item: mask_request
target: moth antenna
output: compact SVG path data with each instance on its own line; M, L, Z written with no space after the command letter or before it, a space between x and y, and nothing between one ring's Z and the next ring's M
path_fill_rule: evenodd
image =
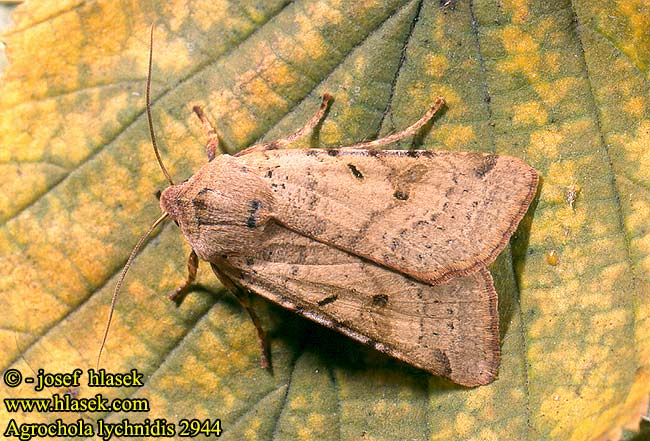
M142 236L132 251L122 271L119 279L117 283L112 297L110 309L105 330L98 354L96 367L98 371L103 349L105 345L107 338L116 302L118 294L127 273L134 259L145 241L158 225L164 221L168 217L168 213L164 213L161 217L158 218L148 230L145 235Z
M14 335L15 345L20 357L30 369L33 373L36 378L38 375L31 365L27 360L24 355L19 345L17 337L17 333L18 332L14 331ZM48 389L49 391L49 386Z
M174 184L169 174L162 161L157 145L153 125L151 112L150 93L152 70L153 37L154 33L154 25L152 22L150 33L150 44L149 53L148 72L146 86L146 110L151 141L158 162L164 175L171 185L175 185Z

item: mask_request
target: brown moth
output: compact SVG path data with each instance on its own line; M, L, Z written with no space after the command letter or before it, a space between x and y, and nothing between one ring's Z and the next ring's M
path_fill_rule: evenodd
M159 200L163 213L147 234L167 217L172 217L193 249L188 260L189 278L170 297L177 298L195 279L199 258L209 262L215 274L248 311L258 331L263 366L268 367L266 336L248 300L251 292L405 362L465 386L487 385L496 378L500 357L496 290L487 267L504 248L536 194L538 173L518 158L488 154L433 151L376 150L415 133L445 104L441 97L418 121L400 132L372 141L337 148L297 150L283 148L311 131L324 118L331 97L325 94L319 111L299 130L286 138L252 146L232 156L217 153L219 138L200 107L193 108L209 134L206 149L209 162L182 184L173 184L161 161L161 166L171 185L163 191ZM131 254L116 288L115 296L126 272L146 235ZM149 79L147 83L147 112L150 122ZM152 143L158 155L151 126Z

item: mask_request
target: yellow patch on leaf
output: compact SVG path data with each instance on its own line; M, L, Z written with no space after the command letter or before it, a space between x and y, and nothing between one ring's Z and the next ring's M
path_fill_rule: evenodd
M568 96L569 96L570 92L576 89L579 83L576 78L569 77L567 78L563 78L550 82L541 82L534 84L535 89L539 96L547 106L555 106Z
M467 145L476 139L473 126L465 125L460 125L458 126L450 127L445 137L444 142L445 145L453 149L457 149Z
M538 43L527 33L517 26L510 25L505 27L501 32L501 40L504 47L509 54L528 54L537 52L539 49Z
M632 37L630 40L623 42L623 47L627 56L634 61L635 65L642 71L647 71L647 51L645 54L643 48L647 48L650 44L650 38L647 31L650 27L650 15L647 11L647 3L643 0L624 1L618 0L615 5L629 21L629 27L632 31Z
M625 134L619 135L614 135L613 138L618 143L622 144L627 154L627 159L637 166L632 171L634 178L640 181L649 181L650 171L650 151L648 147L650 144L650 120L646 120L639 121L639 124L634 137Z
M627 101L623 107L624 110L632 116L636 118L642 118L645 112L647 105L647 99L642 96L635 96L637 97L632 97Z
M431 76L438 79L443 78L448 67L448 61L446 57L441 55L435 54L429 54L426 61L429 67L426 72Z
M505 0L503 3L503 7L505 11L511 14L513 23L521 24L525 23L528 19L529 15L529 7L530 3L529 0Z
M475 418L467 413L459 413L456 417L454 427L458 436L467 436L473 429L475 425Z
M548 116L547 112L543 109L539 102L533 101L515 106L513 110L514 114L513 119L513 124L528 124L543 125L546 123Z

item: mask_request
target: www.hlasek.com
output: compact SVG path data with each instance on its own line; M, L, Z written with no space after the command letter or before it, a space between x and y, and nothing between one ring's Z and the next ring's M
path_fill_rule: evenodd
M94 437L98 436L107 441L114 437L137 437L160 438L206 436L220 437L222 431L220 419L182 419L175 423L163 418L134 422L124 419L118 422L110 422L103 419L92 421L80 418L71 423L58 417L54 422L33 423L19 422L14 418L10 418L2 433L7 439L16 438L22 441L27 441L35 437L41 438L52 437ZM143 398L106 398L101 393L89 398L76 396L84 373L80 368L68 373L46 373L40 368L35 377L23 377L21 372L16 369L8 369L3 376L4 381L7 386L14 388L22 384L37 384L34 388L37 392L54 387L63 387L69 391L64 394L56 393L47 398L4 398L4 407L9 414L42 413L91 413L98 412L105 413L118 412L143 413L151 411L149 401ZM90 368L87 373L89 387L140 387L144 385L143 376L134 369L127 373L108 373L103 369L96 371Z

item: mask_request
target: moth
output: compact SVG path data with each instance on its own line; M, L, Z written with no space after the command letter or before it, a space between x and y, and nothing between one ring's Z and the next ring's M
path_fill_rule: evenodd
M133 250L115 290L113 305L125 274L145 238L167 217L175 221L193 250L188 259L188 278L170 297L177 298L195 280L199 259L208 262L221 283L237 297L257 328L262 367L269 367L267 337L249 300L251 292L416 367L466 386L484 385L496 379L500 358L497 294L487 266L502 252L537 192L538 172L518 158L490 154L411 150L377 150L416 133L446 103L440 97L420 119L403 130L383 138L333 149L286 149L289 144L310 132L324 117L332 96L325 94L318 112L300 129L285 138L252 146L234 155L218 154L219 137L200 107L193 107L207 134L207 163L185 182L174 185L159 157L151 122L150 101L151 51L146 96L152 143L162 169L170 184L160 195L161 216Z

